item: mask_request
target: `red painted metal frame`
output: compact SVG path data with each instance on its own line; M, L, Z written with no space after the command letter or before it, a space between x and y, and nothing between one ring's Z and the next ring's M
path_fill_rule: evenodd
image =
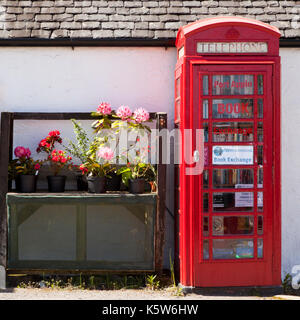
M269 75L268 88L266 93L272 101L272 107L273 113L265 113L264 124L264 141L270 141L269 154L264 149L264 153L272 163L271 173L268 179L264 176L264 186L268 184L271 188L271 198L264 198L264 207L269 206L272 213L268 221L264 221L264 228L269 228L272 239L266 244L272 269L266 269L267 274L262 274L256 279L247 277L247 272L255 267L255 258L250 265L249 260L239 261L219 261L205 264L199 257L201 245L201 230L202 220L201 210L202 176L185 176L185 170L189 165L183 162L180 167L179 219L179 255L180 273L179 280L182 285L195 287L206 286L245 286L280 285L281 281L281 191L280 152L280 79L279 32L274 28L259 22L259 27L255 26L255 22L249 23L248 19L230 21L230 16L222 22L219 18L217 24L209 22L204 28L203 23L198 31L194 23L193 32L185 32L184 27L179 30L176 43L178 50L184 46L184 56L177 60L176 70L180 70L176 75L181 77L181 97L180 122L177 118L177 124L182 132L184 142L184 129L199 128L202 111L195 110L193 92L197 92L200 99L199 88L200 83L196 69L200 70L202 66L206 66L220 74L221 70L230 66L233 72L243 73L242 69L246 66L254 73L263 72ZM268 41L269 49L268 53L251 55L247 54L222 54L198 55L195 51L195 42L207 40L212 41ZM236 39L226 39L229 28L235 28L239 35ZM226 272L221 272L224 268L228 270L233 267L237 276L226 279ZM267 134L267 125L272 131ZM251 121L251 119L244 120L239 119L235 121ZM193 141L193 150L195 147L195 135ZM254 207L257 200L255 196ZM256 171L254 183L256 183ZM210 184L213 183L210 176ZM212 212L206 215L212 216ZM255 228L258 221L255 220ZM221 191L217 188L216 193ZM227 119L219 120L223 122ZM254 237L249 235L249 239ZM264 104L264 113L266 108Z
M207 145L209 148L209 164L205 169L209 170L209 189L202 190L202 177L196 176L196 184L199 188L196 187L195 192L206 193L209 195L209 213L203 213L201 209L202 197L200 196L198 215L194 213L196 218L195 225L200 227L193 232L199 235L198 240L195 242L200 244L199 248L195 248L195 255L197 263L195 265L195 280L196 286L255 285L270 285L272 273L272 227L271 223L272 205L272 188L266 188L267 182L272 180L272 153L267 151L272 147L272 116L272 99L271 92L268 87L268 83L271 83L271 67L267 65L266 66L242 65L229 66L219 65L193 65L193 79L196 84L196 90L192 94L194 104L193 108L194 112L194 118L198 119L198 126L200 129L202 122L208 122L209 126L209 141ZM253 235L212 236L211 232L209 236L205 237L211 244L214 239L254 239L254 258L238 260L212 260L212 245L210 245L210 260L203 260L202 253L202 246L204 238L202 235L202 216L209 216L209 225L211 230L213 216L239 216L252 215L254 218L254 231ZM212 145L254 145L254 154L257 155L257 145L264 145L264 189L257 189L257 156L252 166L236 165L232 166L226 165L212 165ZM253 95L234 96L216 95L212 96L212 82L210 77L210 90L209 95L203 97L200 93L202 88L200 78L195 76L195 71L199 76L201 73L203 69L203 74L211 76L215 74L248 74L255 75L254 85L255 91ZM257 197L254 195L254 203L252 211L240 212L214 212L212 201L214 192L248 192L255 194L258 192L264 192L264 235L259 237L256 233L257 227L257 216L262 214L257 213ZM254 130L254 142L213 142L212 137L212 130L213 124L219 122L252 122L256 129L258 121L268 125L264 125L264 143L257 142L256 130ZM212 99L225 99L227 98L253 98L254 102L254 114L252 119L212 119ZM223 168L252 168L254 173L254 187L250 189L213 189L212 183L213 177L212 173L213 169L220 169ZM257 92L256 78L257 74L265 74L264 95L258 97ZM264 119L257 119L257 99L265 97L264 112ZM264 238L264 259L256 258L257 248L257 238ZM207 99L209 102L209 119L202 120L202 101ZM266 72L268 68L268 78ZM206 273L205 277L201 276Z

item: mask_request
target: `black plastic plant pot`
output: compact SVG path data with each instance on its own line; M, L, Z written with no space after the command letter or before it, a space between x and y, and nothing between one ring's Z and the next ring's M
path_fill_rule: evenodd
M88 187L88 192L91 193L105 193L105 184L106 186L105 179L106 181L105 177L98 177L100 176L95 177L91 176L92 177L87 177Z
M77 190L80 191L88 191L88 184L85 176L81 175L79 175L75 178L77 178Z
M109 176L111 177L106 177L106 190L109 191L120 191L121 183L121 175L117 175L116 173L110 173Z
M145 189L145 179L129 179L129 192L132 193L137 194L144 193Z
M36 192L36 187L38 175L19 175L16 179L16 188L17 192L26 193L32 193Z
M48 184L48 191L51 192L64 192L65 190L65 188L66 176L47 176Z

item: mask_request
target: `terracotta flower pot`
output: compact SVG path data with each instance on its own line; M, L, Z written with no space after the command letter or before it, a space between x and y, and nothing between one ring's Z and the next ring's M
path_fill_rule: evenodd
M32 193L36 192L36 187L38 176L36 175L19 175L16 179L16 188L17 192L26 193Z
M98 177L90 176L92 177L87 177L88 187L88 192L93 193L105 193L105 177L101 177L97 176Z
M129 179L129 192L136 194L144 193L145 189L145 179Z
M47 176L48 184L48 191L51 192L64 192L65 190L65 186L66 176Z

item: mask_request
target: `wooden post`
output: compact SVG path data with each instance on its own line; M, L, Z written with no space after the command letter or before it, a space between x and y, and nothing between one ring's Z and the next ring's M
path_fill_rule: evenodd
M159 154L157 170L157 186L158 190L157 209L155 227L155 269L157 273L162 273L163 269L163 253L165 238L165 212L166 190L166 164L163 163L162 158L162 141L163 137L159 136L159 141L158 150ZM157 113L157 120L156 127L159 131L159 132L163 129L167 128L167 113Z
M13 114L11 113L5 112L1 114L1 128L0 151L0 213L0 266L6 268L7 260L7 216L6 199L6 195L8 191L8 167L9 161L11 157L12 145L13 119Z

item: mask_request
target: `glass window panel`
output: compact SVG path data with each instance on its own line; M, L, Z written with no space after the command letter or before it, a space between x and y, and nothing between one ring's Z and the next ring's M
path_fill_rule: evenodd
M261 166L259 169L258 167L257 176L257 185L258 183L257 187L259 188L263 188L263 169Z
M208 119L209 114L208 109L209 109L208 106L208 100L203 100L203 119Z
M263 192L258 192L257 195L257 203L258 211L261 212L263 211Z
M262 95L264 91L264 80L263 75L258 75L257 78L257 87L258 95Z
M214 75L212 85L212 94L215 95L252 95L254 92L254 75Z
M208 193L203 193L203 212L208 212L209 204L209 198Z
M204 240L203 243L203 259L205 260L209 259L209 240Z
M116 265L117 262L127 265L132 264L150 266L153 258L153 249L151 243L153 223L153 205L139 203L135 203L123 205L115 202L110 204L96 203L87 206L86 223L87 234L86 238L87 248L86 259L92 261L100 261L108 265ZM114 211L114 215L110 214ZM114 223L118 220L118 224ZM115 227L111 228L112 224Z
M203 123L204 135L204 142L208 142L209 138L209 130L208 123Z
M263 239L258 239L257 242L257 257L259 258L263 258Z
M213 124L213 141L216 142L244 142L253 141L253 123L245 122L218 122Z
M17 256L17 260L24 261L29 260L33 261L33 265L38 263L38 261L49 261L49 265L57 264L57 261L76 261L76 231L77 225L76 214L77 210L76 205L56 205L46 203L44 204L32 201L12 206L11 216L10 218L12 230L16 233L12 239L16 239L17 243L10 242L12 250L18 246ZM15 255L12 251L11 256Z
M247 185L247 187L252 188L254 179L253 174L253 169L214 169L213 172L213 188L236 188L236 185Z
M52 269L63 269L72 270L74 267L84 269L114 270L118 269L131 270L135 268L141 270L151 270L153 266L153 258L154 216L156 201L136 202L131 202L124 199L120 202L110 197L103 199L89 198L79 201L61 197L58 202L54 195L53 197L45 197L23 199L11 198L12 203L10 209L10 225L15 233L10 233L9 246L12 250L8 262L10 267L18 268L42 269L45 265ZM78 246L83 249L78 256ZM86 233L86 237L79 236Z
M254 217L252 216L215 216L214 215L212 224L213 226L213 236L233 235L248 234L253 234L254 230Z
M253 192L221 192L219 193L213 193L213 211L216 212L248 212L253 210Z
M258 118L263 118L263 99L259 99L257 100L258 110Z
M203 82L202 85L203 83L203 95L208 95L209 93L209 80L208 75L204 75L202 78Z
M253 258L253 240L251 239L214 239L213 242L213 259L236 259Z
M209 218L208 216L204 216L203 219L203 236L209 236Z
M263 216L259 215L258 217L257 228L257 233L258 235L262 235L263 233Z
M258 122L257 129L257 134L258 142L263 142L263 122Z
M208 166L209 162L209 148L210 147L206 146L204 148L204 165L207 166Z
M253 99L214 99L213 102L213 118L216 119L228 119L232 118L236 119L243 118L253 118Z
M209 171L207 170L203 170L203 188L206 189L208 188L209 184Z
M258 145L257 148L257 161L258 165L263 165L263 147L262 145Z

